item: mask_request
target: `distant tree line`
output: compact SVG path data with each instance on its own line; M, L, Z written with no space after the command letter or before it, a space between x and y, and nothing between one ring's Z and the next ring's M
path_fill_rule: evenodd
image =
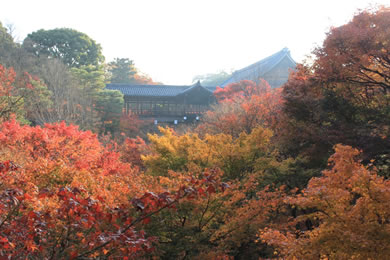
M30 33L21 44L16 42L8 29L0 24L0 62L3 78L11 77L13 81L7 92L8 100L2 99L3 106L9 108L3 109L2 119L8 118L12 115L16 115L23 122L35 125L42 125L46 123L63 121L78 125L83 129L95 130L95 132L116 134L120 132L120 120L130 120L122 116L123 96L119 91L108 90L104 89L106 83L156 84L149 77L137 71L132 60L125 58L117 58L107 64L100 45L84 33L71 29L63 28L48 30L43 29ZM121 123L126 126L126 121ZM25 87L28 83L30 88Z

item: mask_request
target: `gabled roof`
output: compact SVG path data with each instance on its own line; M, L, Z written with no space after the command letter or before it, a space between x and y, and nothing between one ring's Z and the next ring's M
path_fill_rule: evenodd
M230 78L221 84L222 88L223 87L231 83L237 82L241 80L256 80L260 78L277 66L285 57L291 62L291 67L295 67L296 63L291 57L290 52L288 48L285 48L280 51L251 65L239 70L235 71ZM256 75L257 79L253 79L254 75Z
M192 90L193 89L198 88L203 89L211 93L212 91L200 85L200 81L196 83L188 86L189 85L138 85L124 84L114 83L106 85L106 89L114 90L118 90L126 96L140 96L147 97L145 96L154 97L174 97L183 94Z
M204 88L208 90L213 93L216 89L218 87L216 86L205 86Z
M196 83L184 90L180 93L177 95L180 95L188 93L195 89L203 89L208 90L206 89L202 86L201 85L199 80L197 83Z

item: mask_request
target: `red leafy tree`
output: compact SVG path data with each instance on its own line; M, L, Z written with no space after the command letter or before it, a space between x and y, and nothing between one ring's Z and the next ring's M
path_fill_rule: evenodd
M278 117L282 102L280 94L281 89L271 89L267 82L263 80L258 84L249 80L244 80L237 83L233 83L223 88L217 88L215 95L219 104L215 106L213 110L209 111L206 115L204 122L199 129L208 132L220 133L220 132L236 136L243 132L249 133L258 126L277 128Z
M75 188L66 187L50 191L45 189L38 193L29 195L21 189L7 189L2 192L0 198L0 211L3 216L0 221L0 255L15 258L29 257L34 259L51 258L68 258L73 259L77 258L106 256L117 257L134 257L142 255L153 250L153 242L158 241L155 237L146 238L144 233L140 227L148 223L151 217L166 208L174 208L179 201L186 197L195 199L199 191L213 192L217 187L210 189L211 186L218 185L209 178L205 178L201 180L191 180L188 186L183 186L175 192L166 192L159 194L148 192L141 197L132 199L133 208L126 206L109 208L102 199L95 200L88 196L86 192ZM35 204L49 198L57 202L57 208L51 209L43 208L39 210L33 208ZM1 163L3 177L7 174L19 174L16 167L9 167L10 162ZM205 185L210 188L201 188Z
M390 92L390 76L389 72L390 64L389 54L390 44L388 40L390 32L389 33L390 20L389 22L390 8L379 7L372 10L365 10L356 15L351 22L345 25L331 29L327 36L322 48L318 48L315 52L317 59L315 64L317 76L326 81L339 82L348 82L354 84L356 87L363 88L363 95L359 97L363 101L373 95L376 90L386 94Z
M126 138L124 142L120 147L121 159L123 162L130 163L134 166L143 169L145 168L144 163L141 157L141 155L145 155L147 153L148 147L144 140L139 137L135 138Z
M21 126L14 121L0 124L0 156L2 163L0 163L0 256L10 258L51 259L62 259L109 258L121 257L136 258L151 252L159 238L147 237L142 228L150 222L150 217L166 209L174 210L175 206L183 199L196 199L205 192L213 192L219 188L221 184L212 174L206 172L198 177L193 177L189 174L180 184L171 189L155 188L158 192L154 193L146 190L148 178L143 178L137 170L131 168L131 165L120 161L120 154L111 147L104 147L93 133L80 131L74 126L67 126L63 123L48 125L44 128L39 127Z
M382 166L389 162L390 110L389 88L390 84L390 45L388 40L390 36L390 10L386 8L379 8L375 10L365 10L360 12L347 24L330 30L322 46L315 51L313 64L298 66L297 71L291 75L283 90L285 119L284 130L285 141L282 145L289 154L295 156L299 154L309 157L311 161L322 167L332 152L332 147L338 143L346 144L363 150L364 159L367 163L369 159L375 158L379 169L383 175L390 176L389 170Z

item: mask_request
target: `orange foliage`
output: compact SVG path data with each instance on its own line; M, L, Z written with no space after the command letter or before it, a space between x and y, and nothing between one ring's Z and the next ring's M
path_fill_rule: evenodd
M120 154L101 145L96 136L90 132L81 131L75 126L67 126L64 122L57 124L48 124L43 128L39 127L21 126L15 121L4 122L0 127L1 160L11 160L21 166L26 174L27 181L33 183L39 188L48 188L69 185L87 190L93 194L98 194L111 203L118 203L127 199L128 194L124 195L123 191L131 191L132 195L143 193L138 173L127 164L119 162Z
M120 118L119 129L122 135L132 138L136 138L139 136L143 137L141 138L146 138L146 133L148 129L149 128L153 126L153 120L149 119L139 119L139 117L135 114L133 114L130 110L129 113L127 113L123 112Z
M48 124L43 128L39 127L21 126L13 120L0 124L0 256L9 258L62 259L109 257L139 257L153 250L153 245L157 239L153 237L146 237L142 227L150 222L152 217L167 207L173 209L183 200L199 199L220 189L220 181L212 171L206 172L196 178L189 173L177 183L168 181L169 185L152 187L162 181L144 177L128 163L121 162L119 153L115 151L115 144L103 146L94 134L78 130L76 126L68 126L64 123Z
M217 88L215 95L219 103L214 109L208 112L205 117L204 122L199 128L200 131L215 133L224 133L237 136L242 132L249 133L258 126L269 127L273 128L277 127L278 117L282 104L281 93L281 89L271 89L267 82L263 80L258 84L249 80L244 80L237 83L233 83L223 88Z
M390 254L390 247L388 242L390 237L390 225L388 220L390 216L390 181L378 176L374 170L370 170L359 162L356 158L360 152L348 146L338 145L335 148L335 154L328 160L332 168L324 171L321 177L312 179L301 195L288 199L289 203L294 207L301 209L303 214L290 222L289 228L262 229L260 235L261 240L275 247L277 251L281 256L291 259L316 259L320 258L335 259L382 259Z
M335 28L331 28L322 46L314 50L312 63L297 67L297 71L291 74L288 81L284 86L283 96L285 100L283 110L285 116L283 131L279 136L283 135L282 146L285 152L295 156L299 154L308 157L314 164L319 165L325 163L330 154L333 145L341 143L362 149L364 160L375 159L380 174L390 176L389 168L385 166L389 161L390 137L390 76L390 61L389 57L390 49L390 8L379 7L358 12L349 23Z
M162 84L158 82L154 82L151 77L145 74L136 73L134 76L134 82L137 84L155 85Z
M354 97L366 102L378 91L384 94L389 93L390 89L389 77L389 69L390 63L389 56L390 44L388 40L390 36L390 32L388 29L390 25L390 8L381 7L376 9L360 11L349 23L342 26L331 29L327 36L322 48L318 48L315 52L317 59L315 62L316 72L320 79L324 81L341 82L348 82L356 85L352 88L364 88L363 95Z
M130 163L134 166L141 168L139 169L144 169L144 164L141 158L141 155L145 155L147 152L148 148L144 140L139 137L135 138L126 138L124 142L120 147L121 159L122 162Z
M287 195L286 191L284 187L274 190L269 187L264 188L263 190L257 191L257 182L253 175L240 187L232 187L231 197L224 203L224 207L227 209L224 218L224 223L213 235L211 241L219 246L215 250L221 255L227 254L230 255L239 255L245 258L249 258L253 256L269 255L269 247L265 244L256 243L258 230L265 228L277 222L280 226L287 222L290 212L284 201Z

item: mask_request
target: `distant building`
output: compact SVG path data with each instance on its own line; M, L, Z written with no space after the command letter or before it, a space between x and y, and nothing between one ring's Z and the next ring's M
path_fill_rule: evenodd
M224 87L229 84L238 82L241 80L251 80L257 82L261 79L265 80L269 83L272 88L276 88L281 86L287 81L290 70L295 69L297 63L292 59L289 49L285 48L280 51L272 55L253 64L242 69L238 70L233 73L231 77L221 84L221 87Z
M163 118L164 121L170 120L171 118L187 116L191 118L201 114L208 110L211 103L215 102L215 98L213 94L213 88L209 88L203 87L198 81L196 84L188 86L156 85L140 85L118 84L107 84L106 88L108 89L121 91L124 95L124 109L127 113L131 113L145 117L147 116Z
M124 110L128 113L132 113L144 117L149 117L158 118L163 121L173 121L177 118L198 118L198 116L208 110L211 103L216 102L213 93L217 86L206 87L197 82L196 84L188 86L166 85L141 85L119 84L107 84L106 88L108 89L121 91L124 95ZM287 81L290 70L295 68L296 64L290 55L290 52L286 47L280 51L264 59L249 66L234 72L231 77L224 82L220 87L243 80L250 80L258 82L260 78L265 79L270 85L273 88L279 87Z

